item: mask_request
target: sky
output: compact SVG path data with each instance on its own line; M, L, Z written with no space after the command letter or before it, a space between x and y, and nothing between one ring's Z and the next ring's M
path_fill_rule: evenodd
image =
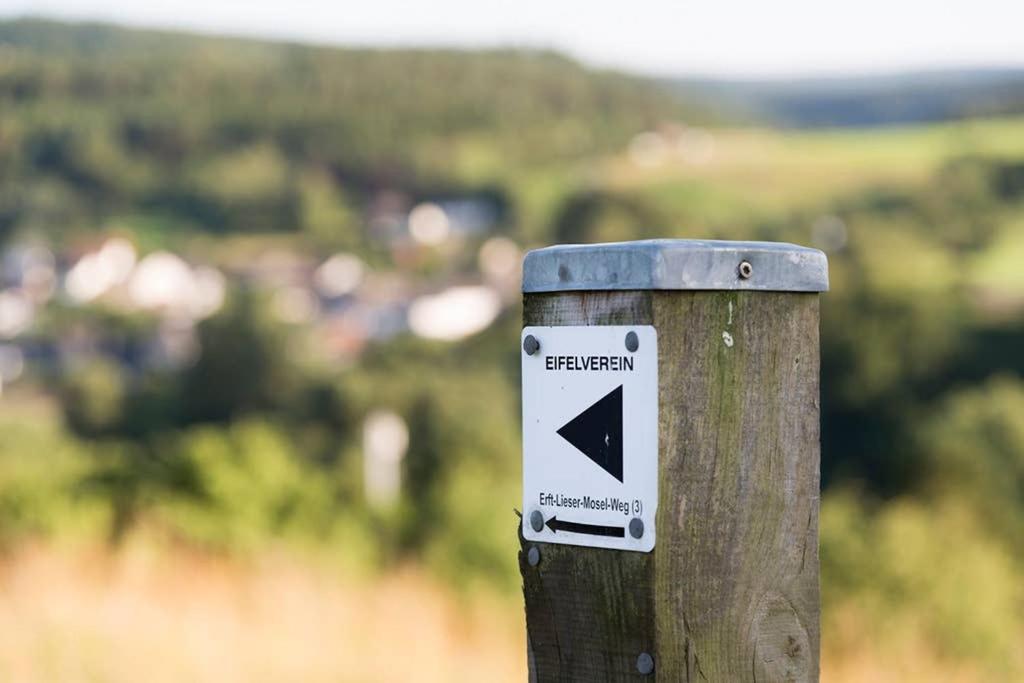
M0 16L40 16L68 20L97 20L123 24L344 45L394 45L474 47L503 46L558 49L592 65L650 74L756 78L872 74L907 70L1024 65L1024 0L860 0L837 3L824 0L704 0L416 0L292 0L288 2L241 0L0 0Z

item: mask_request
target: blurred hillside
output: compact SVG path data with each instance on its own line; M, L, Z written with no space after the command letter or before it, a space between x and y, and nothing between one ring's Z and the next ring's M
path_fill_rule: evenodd
M381 190L401 191L411 197L481 195L504 220L509 197L485 181L498 169L510 174L524 162L570 160L615 149L632 135L668 115L689 117L691 111L666 94L628 77L589 72L555 53L346 50L124 30L112 27L21 21L0 25L4 56L0 89L11 148L6 167L22 183L30 176L46 178L48 192L30 190L27 198L9 186L0 206L0 230L35 223L55 237L129 217L158 239L190 231L233 233L316 231L314 218L301 212L313 194L338 211L365 210ZM73 212L72 226L59 211Z
M113 555L150 543L182 557L209 556L247 566L273 552L331 567L363 588L403 567L429 574L455 596L516 593L514 507L519 503L519 264L524 249L551 243L670 237L783 240L816 246L829 253L832 287L822 306L824 665L834 680L1008 680L1023 678L1024 393L1024 118L967 118L969 105L929 126L781 131L730 116L721 99L677 95L657 82L590 70L557 55L522 52L350 50L30 21L0 23L0 548L13 558L0 572L24 577L20 553L34 544L98 547ZM39 645L39 661L1 660L44 672L48 648ZM70 588L67 600L95 601L91 588Z
M715 103L717 109L748 120L759 120L786 127L863 127L935 122L983 116L1002 116L1024 113L1024 69L987 69L923 71L881 75L828 78L785 79L760 81L693 79L668 79L664 81L668 89L690 98Z

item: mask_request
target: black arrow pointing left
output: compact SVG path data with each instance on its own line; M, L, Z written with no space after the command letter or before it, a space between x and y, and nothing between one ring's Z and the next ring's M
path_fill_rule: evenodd
M561 530L576 533L609 537L624 538L625 534L625 527L596 525L562 520L558 520L556 515L545 522L546 526L556 533Z
M621 483L623 479L623 385L619 385L559 429L557 433L601 468Z

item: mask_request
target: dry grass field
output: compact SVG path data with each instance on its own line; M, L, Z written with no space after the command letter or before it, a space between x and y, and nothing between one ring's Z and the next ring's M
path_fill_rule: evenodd
M371 579L347 576L322 566L278 556L242 563L133 543L118 552L48 546L24 547L0 560L0 680L13 683L57 682L62 683L266 682L521 681L526 680L522 615L516 596L457 595L414 568ZM888 643L874 634L852 605L830 619L824 642L822 680L830 683L981 682L985 677L951 663L913 638Z
M520 612L506 599L455 597L413 570L374 580L344 579L326 569L300 565L275 556L243 565L186 554L159 552L138 544L115 555L47 547L24 548L0 561L0 680L11 683L52 682L69 683L204 682L337 681L522 681L526 676Z

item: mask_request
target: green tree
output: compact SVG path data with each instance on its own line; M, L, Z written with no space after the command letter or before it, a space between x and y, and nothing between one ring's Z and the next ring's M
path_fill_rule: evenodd
M247 413L274 409L287 403L298 383L296 368L288 359L284 330L273 322L260 306L258 297L250 290L242 289L235 293L223 310L198 326L199 355L196 362L185 374L183 385L183 412L188 421L225 421Z

